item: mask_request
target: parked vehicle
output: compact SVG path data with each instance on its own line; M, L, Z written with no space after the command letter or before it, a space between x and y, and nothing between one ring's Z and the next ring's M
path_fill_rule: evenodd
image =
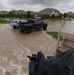
M12 29L16 29L18 25L17 24L19 20L15 20L11 21L11 24L10 25L14 28Z
M20 32L22 32L26 31L27 34L28 32L28 34L32 32L33 29L41 29L46 30L47 28L47 23L44 22L38 19L31 19L26 22L24 23L19 23L19 28Z
M21 22L25 22L25 20L13 20L10 25L14 28L12 29L18 29L19 23Z

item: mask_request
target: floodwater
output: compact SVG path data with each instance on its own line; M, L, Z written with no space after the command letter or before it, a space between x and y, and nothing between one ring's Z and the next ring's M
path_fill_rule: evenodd
M50 36L46 34L46 32L42 30L40 31L34 31L33 33L29 34L24 33L20 33L19 30L16 30L12 28L9 24L0 24L0 75L28 75L28 69L29 71L28 67L29 59L28 61L27 55L31 55L33 53L37 53L38 51L42 51L46 56L49 55L54 55L54 53L56 49L56 43L57 42L53 41L52 37L50 37Z
M47 21L49 25L48 24L47 32L56 31L57 32L61 30L60 29L62 30L61 31L67 33L74 34L74 19L72 20L63 21L65 22L63 23L59 21L53 21L55 22L50 21ZM61 27L62 28L60 28L60 27Z
M61 26L61 31L66 33L70 33L70 34L74 35L74 20L70 20L72 21L66 21L66 23Z
M54 55L56 48L57 43L53 40L51 36L47 35L45 31L41 30L39 31L35 31L30 34L22 33L18 32L20 31L16 29L16 30L12 28L9 24L0 24L0 75L28 75L28 70L29 72L28 65L29 61L27 57L27 55L31 55L33 53L37 53L38 51L42 51L46 56L50 55ZM52 22L48 22L49 25L48 26L47 31L57 31L57 33L60 29L61 25L63 25L62 26L61 30L65 32L72 33L74 33L74 20L70 21L67 21L63 24L62 24L59 22L58 21Z
M47 32L56 31L57 33L60 29L61 23L58 21L53 21L55 22L50 21L46 21L48 24Z

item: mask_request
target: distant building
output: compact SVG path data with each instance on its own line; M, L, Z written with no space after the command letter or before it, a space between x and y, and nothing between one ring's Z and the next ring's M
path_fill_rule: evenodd
M41 16L43 16L43 15L51 17L54 13L55 16L59 16L60 13L61 12L56 9L51 8L47 8L45 9L44 9L38 12L40 13L37 13Z
M0 14L9 14L9 12L7 11L0 11Z
M25 14L25 11L23 10L14 10L10 11L16 14Z
M30 11L29 11L31 14L32 15L35 17L43 17L41 16L51 17L54 13L55 16L59 16L60 13L61 12L56 9L51 8L47 8L45 9L44 9L38 12ZM28 11L20 10L14 10L10 11L9 12L7 11L0 11L0 14L9 14L11 12L15 14L27 14Z
M74 17L74 13L72 12L68 12L68 14L67 12L68 16Z

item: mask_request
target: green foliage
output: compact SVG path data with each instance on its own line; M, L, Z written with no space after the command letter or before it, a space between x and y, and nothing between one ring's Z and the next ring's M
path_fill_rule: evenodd
M52 37L57 39L58 37L58 32L48 32L46 33L52 36Z
M51 18L55 18L55 15L53 14L52 13Z
M29 11L27 11L27 18L30 18L31 16L31 12Z
M59 14L59 18L62 18L62 14Z
M47 34L52 36L53 38L58 39L58 32L47 32ZM60 35L60 41L62 41L62 37Z
M13 9L12 11L9 11L9 14L0 14L0 18L34 18L34 14L31 13L31 11L27 11L26 15L25 13L23 14L16 13ZM38 16L43 18L41 19L57 19L62 17L62 14L59 14L59 16L55 16L53 13L50 17L50 15L40 15ZM69 16L68 15L67 13L64 13L64 16L65 18Z
M12 12L10 10L9 15L9 17L13 17L14 16Z
M10 21L8 20L0 19L0 23L5 24L10 23Z
M25 14L26 18L34 18L34 14L33 16L30 11L27 11L27 12L26 16Z
M64 13L64 18L68 17L68 14L66 13Z

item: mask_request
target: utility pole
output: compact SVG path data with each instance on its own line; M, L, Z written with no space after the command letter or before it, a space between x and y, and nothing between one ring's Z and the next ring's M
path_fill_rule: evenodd
M63 24L64 24L64 15L62 13L62 24L61 22L60 28L58 34L57 44L56 51L56 57L58 55L58 51L60 40L61 29Z

